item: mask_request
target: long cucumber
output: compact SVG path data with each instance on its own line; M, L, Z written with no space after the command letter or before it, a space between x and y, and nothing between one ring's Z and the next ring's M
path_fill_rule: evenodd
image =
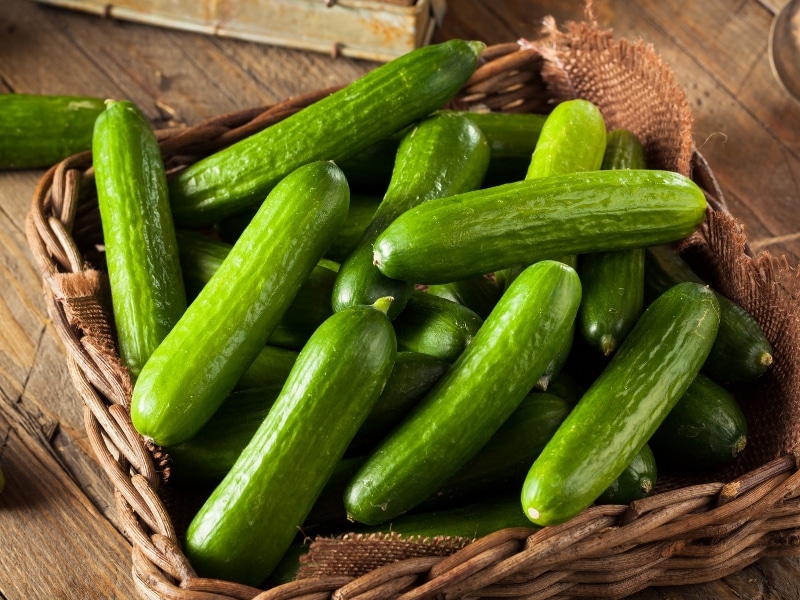
M404 212L433 198L474 190L479 187L484 177L489 160L489 147L481 131L466 117L455 115L437 115L421 121L406 134L400 144L389 188L354 250L341 265L333 290L332 303L334 310L357 304L368 304L383 296L394 297L389 317L394 319L403 309L414 288L412 283L387 278L372 263L372 249L375 239L391 222Z
M354 436L372 408L388 378L396 355L396 345L391 323L385 313L389 299L381 299L373 306L358 306L334 314L319 327L301 352L284 387L264 420L227 475L194 517L186 533L186 554L200 575L257 585L267 577L287 550Z
M169 203L165 168L155 134L143 114L133 103L109 101L106 109L96 119L92 142L92 152L98 201L101 217L105 250L120 356L135 380L149 358L185 311L187 303L177 251L177 244Z
M708 287L693 283L682 283L670 289L649 306L601 375L587 391L533 464L525 479L521 494L522 508L532 522L544 526L562 523L572 518L598 498L630 463L684 393L699 371L711 348L719 326L719 305L714 294Z
M349 199L348 185L340 169L330 162L316 162L300 167L274 188L223 263L145 365L133 390L131 412L133 423L139 432L161 446L180 443L196 433L230 393L261 350L302 284L325 252L346 216Z
M343 160L439 108L457 92L476 69L478 57L485 45L477 41L451 40L442 43L422 47L377 68L352 83L268 128L203 159L181 172L169 185L175 223L187 226L203 226L257 205L281 179L302 165L319 160Z
M523 400L557 349L561 338L573 322L580 300L580 283L574 270L556 261L541 261L525 270L506 292L470 344L451 368L414 410L376 449L354 477L345 494L345 506L352 519L367 524L381 523L409 510L433 494L447 477L460 468L482 448Z
M396 219L375 241L373 261L387 277L427 284L445 283L543 259L573 254L647 246L682 239L692 233L705 217L706 201L702 190L688 178L674 172L651 170L616 170L568 174L523 181L434 200L411 209Z

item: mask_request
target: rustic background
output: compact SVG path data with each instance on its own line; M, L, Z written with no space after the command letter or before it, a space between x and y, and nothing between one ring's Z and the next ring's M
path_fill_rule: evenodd
M0 172L0 461L8 482L0 498L0 597L8 600L49 598L136 598L130 574L129 546L116 527L112 488L96 463L83 430L82 407L70 381L60 345L49 322L41 296L41 284L25 241L24 222L32 192L42 171ZM374 67L373 63L110 20L20 0L3 0L0 9L0 92L75 94L129 99L137 103L156 127L188 125L224 112L267 104L302 92L351 81ZM601 26L613 28L615 36L651 42L675 71L688 96L695 115L695 141L717 175L732 213L741 220L754 248L786 255L794 266L800 259L800 105L785 94L771 75L767 52L768 30L773 17L786 0L706 0L702 2L605 0L595 2L595 14ZM456 37L480 39L490 44L537 37L543 16L554 15L558 22L584 19L583 1L482 0L449 0L447 14L433 41ZM762 598L786 600L800 597L800 558L763 560L733 576L705 585L645 590L636 599Z

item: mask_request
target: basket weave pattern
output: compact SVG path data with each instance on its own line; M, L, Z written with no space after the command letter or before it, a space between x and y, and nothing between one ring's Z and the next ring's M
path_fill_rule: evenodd
M224 581L198 578L181 550L180 533L163 492L170 465L158 448L148 447L132 426L129 414L131 382L117 355L106 277L96 245L103 241L92 178L90 153L74 156L49 170L36 189L27 223L28 242L42 276L45 303L64 348L72 380L84 404L85 426L97 458L114 485L117 510L123 532L132 545L132 573L142 598L327 600L489 596L538 598L623 597L646 587L711 581L739 570L763 557L800 553L800 476L793 452L798 439L797 382L798 318L790 311L774 311L775 304L798 298L797 285L775 262L762 257L756 266L765 274L759 282L751 275L745 238L730 233L736 222L726 213L721 191L691 142L691 114L670 72L651 49L641 44L618 43L591 25L573 24L562 34L551 24L540 41L490 46L484 53L481 66L450 106L497 111L546 112L559 100L579 96L597 102L610 128L627 127L642 138L650 165L692 175L709 197L709 220L685 245L687 253L711 266L713 282L758 317L776 348L776 372L762 385L776 404L764 414L762 405L754 404L764 426L753 434L757 449L726 479L698 482L666 491L627 506L593 506L565 525L543 529L505 529L468 544L458 543L443 556L428 550L442 546L436 540L388 553L385 539L363 539L351 549L341 544L320 542L315 567L299 580L266 591ZM168 169L173 171L292 114L332 90L322 90L271 106L218 117L187 129L157 132ZM586 56L603 63L612 75L593 73ZM364 558L383 551L383 560L369 562ZM734 263L733 279L719 276ZM679 94L678 102L665 101L664 94ZM655 118L649 108L656 102L661 111ZM634 97L623 90L646 89Z

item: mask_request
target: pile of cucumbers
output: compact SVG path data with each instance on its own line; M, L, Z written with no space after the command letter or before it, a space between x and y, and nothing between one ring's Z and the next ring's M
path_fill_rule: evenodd
M629 130L608 130L598 107L582 99L559 103L548 116L441 110L475 71L483 44L455 39L413 51L255 135L190 165L168 180L152 128L135 105L108 100L94 123L91 145L120 356L134 380L130 418L140 434L168 451L175 483L208 490L207 499L187 529L184 550L200 575L260 586L292 552L300 531L389 530L412 534L475 537L509 526L541 527L565 522L595 502L627 503L652 493L659 469L681 472L717 469L739 457L746 445L747 425L738 404L723 385L756 380L772 362L772 348L753 317L704 283L670 246L698 228L707 210L704 192L678 173L648 169L641 143Z

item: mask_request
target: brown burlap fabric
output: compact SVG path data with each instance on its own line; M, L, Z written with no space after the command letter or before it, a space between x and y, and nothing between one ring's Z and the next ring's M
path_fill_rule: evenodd
M800 439L798 353L800 334L797 274L783 259L750 252L739 223L725 211L723 194L692 141L692 117L685 95L672 72L649 44L619 40L591 23L569 23L562 31L548 19L540 39L486 48L479 69L449 106L454 108L516 112L548 112L559 101L580 96L598 104L610 129L625 127L641 137L650 167L689 174L706 192L709 203L707 219L698 232L679 246L683 255L715 286L756 316L774 347L774 365L758 384L734 389L751 423L749 448L731 472L711 474L634 504L589 508L568 524L534 533L529 529L505 529L469 544L463 539L401 540L396 535L325 538L313 543L298 581L264 591L223 581L198 578L181 550L181 534L198 498L183 498L166 479L169 459L138 436L127 413L132 384L117 355L101 253L96 249L102 239L89 154L73 157L49 170L36 189L27 225L28 242L42 277L47 308L65 349L73 382L85 405L87 434L100 463L113 483L122 531L132 545L132 573L142 598L219 599L371 598L427 598L445 592L449 597L495 595L532 598L621 597L650 585L668 585L715 580L765 556L800 553L800 475L793 455ZM320 90L271 106L221 116L183 130L158 132L164 158L170 172L275 123L331 91Z

